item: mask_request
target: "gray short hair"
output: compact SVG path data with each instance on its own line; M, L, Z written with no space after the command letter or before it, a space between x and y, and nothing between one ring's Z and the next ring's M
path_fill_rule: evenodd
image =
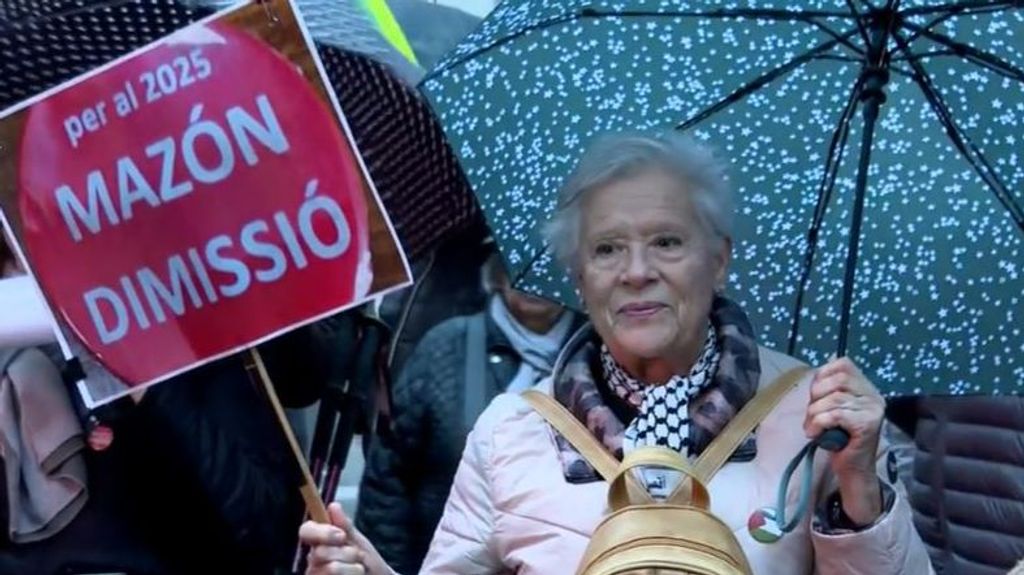
M727 163L717 158L709 148L680 133L672 131L663 133L613 133L600 137L588 148L559 192L558 202L554 214L544 230L545 237L556 258L570 271L575 270L578 263L581 217L580 208L583 197L595 188L629 177L648 169L662 169L679 180L690 194L699 219L708 231L718 239L731 238L734 212L732 194L727 175Z

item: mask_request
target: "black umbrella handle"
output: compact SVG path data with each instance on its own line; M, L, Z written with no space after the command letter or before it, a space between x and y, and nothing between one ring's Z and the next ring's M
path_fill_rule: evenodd
M848 444L850 439L849 433L844 429L838 427L829 429L822 433L815 441L821 448L831 452L838 452L845 448Z

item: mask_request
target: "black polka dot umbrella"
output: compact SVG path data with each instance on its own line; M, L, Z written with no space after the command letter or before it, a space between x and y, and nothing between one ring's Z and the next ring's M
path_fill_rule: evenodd
M420 84L438 113L520 287L577 306L574 288L543 242L542 225L554 208L557 190L588 143L604 131L628 129L681 130L711 144L731 160L738 207L728 293L746 308L763 343L820 365L829 354L849 352L885 391L897 394L1018 393L1024 391L1024 45L1024 1L974 1L754 0L745 2L506 0Z
M165 0L149 0L130 2L99 2L91 0L0 0L0 110L90 70L207 15L211 11Z

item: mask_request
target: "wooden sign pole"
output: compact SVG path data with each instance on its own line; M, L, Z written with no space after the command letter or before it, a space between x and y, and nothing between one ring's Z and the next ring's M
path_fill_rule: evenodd
M273 385L260 354L257 349L254 347L249 349L251 359L256 368L267 395L270 400L279 423L284 432L290 447L300 467L303 477L303 485L300 489L308 514L314 521L325 524L330 523L328 513L315 482L312 477L304 454L295 437Z

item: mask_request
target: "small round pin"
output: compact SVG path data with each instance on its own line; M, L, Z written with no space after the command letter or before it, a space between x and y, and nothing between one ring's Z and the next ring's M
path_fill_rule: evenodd
M764 507L752 513L748 521L748 531L753 539L763 544L771 544L777 542L782 538L783 534L782 530L777 520L778 515L775 509L770 507Z
M87 437L87 442L89 446L93 451L100 452L106 450L112 444L114 437L113 430L108 426L100 424L92 428Z

